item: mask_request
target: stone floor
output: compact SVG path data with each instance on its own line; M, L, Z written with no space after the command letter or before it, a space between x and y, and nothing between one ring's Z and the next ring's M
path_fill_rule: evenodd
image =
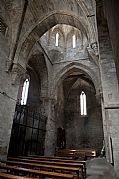
M97 158L87 161L87 179L118 179L118 177L117 177L113 167L110 163L107 162L105 158Z

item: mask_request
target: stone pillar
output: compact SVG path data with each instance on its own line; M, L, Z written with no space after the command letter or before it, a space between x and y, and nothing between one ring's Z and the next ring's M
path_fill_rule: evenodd
M10 26L11 24L12 35L13 33L9 46L10 44L10 47L9 60L8 59L6 65L6 69L8 72L11 68L12 64L14 61L16 53L17 48L21 33L24 20L28 4L28 0L16 0L12 1L9 1L9 3L6 3L7 8L9 12L11 22Z
M16 64L13 68L13 71L9 73L6 73L5 70L5 64L3 64L3 59L1 62L1 58L5 57L3 53L2 56L0 56L1 67L0 68L1 69L0 74L0 93L1 91L0 98L0 158L3 159L7 158L7 156L9 145L10 138L12 126L14 113L15 112L15 108L17 100L17 94L18 94L20 78L23 72L23 70L21 70Z
M102 4L100 0L99 1L97 0L97 27L98 31L99 49L99 59L100 71L102 86L103 93L102 102L103 125L106 147L106 155L109 162L113 162L112 159L112 155L114 158L114 166L117 173L118 175L119 173L119 167L118 169L119 161L119 129L118 131L119 123L119 99L118 84L114 59L111 43L106 20L104 17L103 8L103 2ZM110 138L112 141L112 147L110 143L110 142Z
M109 29L109 31L111 39L112 46L115 58L114 58L116 66L116 68L118 79L118 84L119 82L119 44L118 46L119 38L119 9L118 11L119 7L119 2L115 0L116 1L112 0L104 0L104 2L105 16L106 16Z
M53 99L49 99L49 103L48 116L46 127L46 131L45 144L45 150L44 155L54 155L56 146L56 124L54 111L55 105L55 100Z

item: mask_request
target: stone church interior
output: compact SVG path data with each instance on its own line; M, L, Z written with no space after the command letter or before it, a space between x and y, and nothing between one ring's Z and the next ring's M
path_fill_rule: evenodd
M119 85L119 23L119 2L111 0L29 0L0 0L0 97L0 178L22 179L35 178L42 178L46 177L51 178L96 179L116 179L119 175L119 93L118 87Z

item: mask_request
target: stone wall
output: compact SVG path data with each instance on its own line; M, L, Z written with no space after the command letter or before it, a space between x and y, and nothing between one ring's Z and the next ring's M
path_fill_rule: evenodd
M100 69L102 86L103 92L102 101L103 121L103 125L105 140L106 149L106 153L108 161L112 163L114 162L115 169L117 173L119 172L118 167L118 165L119 161L117 156L118 156L119 141L118 140L119 132L118 128L119 124L118 119L119 112L118 108L119 96L118 87L118 83L116 74L116 70L115 66L114 57L112 50L111 42L106 19L104 17L102 4L100 2L98 3L97 4L97 22L99 43L100 57L99 61L100 65ZM111 137L112 141L112 146L111 146L109 138Z
M116 68L118 74L118 7L116 3L111 0L109 2L105 0L105 16L102 12L103 8L101 2L97 0L97 18L95 15L95 1L84 1L86 2L72 0L68 1L61 0L60 2L56 0L44 1L35 0L31 1L27 4L27 1L17 0L6 1L2 0L0 3L0 16L8 27L8 33L4 35L0 33L0 82L1 91L0 98L0 121L1 125L0 134L0 151L1 157L6 156L10 137L12 123L19 85L19 80L25 71L28 61L34 52L32 50L36 50L35 56L36 64L34 64L36 68L35 70L42 79L41 86L42 87L41 94L42 103L48 117L45 145L45 154L52 154L55 152L56 140L56 127L64 124L60 118L63 118L63 106L64 102L63 97L63 91L62 82L72 71L74 72L79 71L87 76L93 83L95 87L96 95L101 97L102 103L103 125L107 159L111 161L110 145L109 140L110 136L112 139L113 149L115 168L118 173L119 140L118 139L119 133L118 129L119 103L118 83L116 73ZM82 39L78 38L78 48L74 49L71 48L71 40L65 39L65 46L63 46L64 38L62 38L60 44L61 48L54 48L54 44L50 44L49 41L43 41L44 48L39 47L38 42L42 42L40 38L45 32L58 24L67 24L80 29ZM98 132L102 135L102 123L99 124L99 119L95 119L97 114L100 119L100 110L95 107L95 112L92 116L91 108L89 118L84 118L83 122L88 123L88 128L92 130L91 138L96 131L95 128L97 122L101 127ZM42 56L45 60L47 67L42 66ZM99 57L98 54L97 42L99 39ZM43 71L48 72L45 77ZM85 46L81 51L81 45ZM94 104L97 105L96 98ZM92 119L96 122L92 124ZM53 36L50 40L54 40ZM38 71L42 70L42 74ZM92 95L91 100L94 99ZM96 26L96 20L97 22L97 29ZM105 17L107 18L107 23L105 18ZM98 29L98 35L96 32ZM58 118L58 112L60 113ZM115 56L115 62L114 59L114 54ZM31 94L33 89L31 89ZM77 124L77 119L75 125Z
M35 72L31 70L28 70L28 73L30 77L30 83L29 87L28 98L27 105L30 106L31 109L35 109L37 112L38 110L39 109L41 104L40 95L41 91L40 93L41 89L40 89L41 87L40 80Z
M0 125L0 157L3 158L7 156L7 152L8 150L10 137L11 133L11 129L13 120L14 113L17 100L17 95L19 87L19 79L16 84L16 80L14 82L13 74L9 73L6 72L6 62L8 59L9 51L9 47L7 46L7 42L4 36L0 33L0 71L0 94L1 92L0 97ZM15 83L13 86L12 83Z
M104 7L105 17L106 17L109 29L110 36L111 40L112 48L113 48L114 58L116 66L117 73L118 79L119 81L119 47L118 43L119 39L119 22L118 24L119 14L118 10L119 8L119 3L117 1L109 0L110 1L104 0Z
M66 131L66 144L67 148L71 148L75 147L80 148L94 148L97 150L97 154L99 154L101 149L102 149L103 143L103 128L101 112L101 108L99 103L97 102L94 89L92 89L91 85L90 87L86 84L80 78L79 82L76 87L75 87L68 92L68 97L65 93L65 102L64 111L65 115L64 120L64 124ZM86 95L87 111L87 115L81 115L80 95L82 91L84 91Z
M63 83L63 80L71 73L77 71L81 73L86 74L85 73L89 75L88 78L92 78L91 79L95 85L96 91L96 93L100 93L101 89L99 69L97 62L97 58L91 47L90 50L95 57L93 58L89 55L87 47L88 43L86 38L85 35L79 36L77 38L76 48L72 48L72 34L76 34L81 32L71 26L61 25L57 25L51 29L40 38L40 42L45 51L48 56L49 59L46 58L47 65L49 76L48 74L49 81L49 85L48 92L50 96L52 99L49 103L48 120L47 124L46 143L46 151L48 151L44 154L53 154L54 151L56 146L56 141L57 127L61 127L66 129L66 119L64 115L65 113L66 105L64 108L64 90L67 94L69 89L64 89ZM60 30L60 35L64 38L59 38L59 45L55 47L55 36L56 32L59 32ZM101 133L102 129L102 127L100 123L99 125L101 135L100 138L101 144L97 145L94 141L94 144L100 150L102 146L103 134ZM77 140L77 146L79 147L78 137L80 132L78 131L74 135ZM99 113L99 116L101 116L101 112L97 109L96 114ZM74 127L75 125L76 127L76 121L72 121ZM70 140L70 145L66 145L71 148L72 143ZM92 136L96 135L96 133L92 132ZM83 123L82 125L82 129L84 127ZM77 115L75 119L78 119ZM99 124L101 120L98 120ZM93 131L93 128L92 130L89 131ZM84 128L83 131L85 131ZM94 131L96 131L95 128ZM73 33L72 31L73 28ZM90 125L91 127L91 122ZM53 138L50 137L52 136Z

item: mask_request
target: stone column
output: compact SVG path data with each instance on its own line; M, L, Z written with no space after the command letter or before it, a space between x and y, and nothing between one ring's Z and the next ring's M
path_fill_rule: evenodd
M103 125L106 148L107 158L109 162L113 162L112 159L112 155L114 158L114 166L117 173L118 175L119 173L119 167L118 169L119 161L119 128L119 99L118 84L114 59L112 48L110 40L110 37L106 20L104 17L103 8L103 3L99 0L100 1L97 0L97 27L98 31L99 49L99 58L100 72L103 92L102 103L103 124ZM110 142L110 138L112 141L112 147L110 143Z
M119 2L115 0L116 1L112 0L104 0L104 2L105 16L106 16L109 29L109 33L110 33L111 40L113 51L115 58L116 70L118 78L118 84L119 82L119 44L118 46L119 38L119 9L118 11L119 7Z
M10 24L12 28L11 28L13 36L12 37L10 42L10 46L9 61L8 59L6 65L6 69L8 72L11 68L12 64L14 61L16 53L17 48L21 33L24 20L28 4L28 0L16 0L12 1L9 1L9 3L6 3L7 8L10 16L11 24Z
M54 155L55 151L56 143L56 124L54 111L55 105L55 100L53 99L49 99L49 103L48 116L46 127L46 131L45 144L45 150L44 155Z
M7 156L9 145L10 138L12 126L14 113L15 112L15 108L17 100L17 96L19 88L20 78L23 73L24 73L22 68L16 64L13 68L13 71L8 73L5 72L5 67L3 64L3 62L1 62L1 68L2 68L0 72L1 79L0 82L0 93L1 91L0 98L0 158L4 159L8 157ZM3 59L3 56L2 57Z

